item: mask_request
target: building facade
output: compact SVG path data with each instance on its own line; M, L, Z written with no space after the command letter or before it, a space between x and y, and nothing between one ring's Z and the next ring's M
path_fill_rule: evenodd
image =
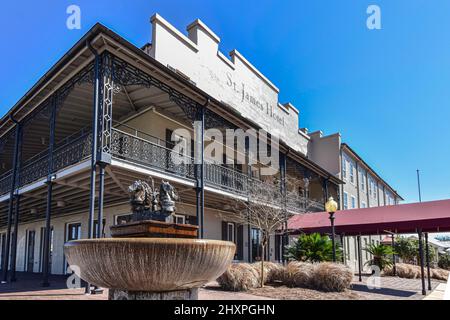
M135 179L148 180L150 175L156 184L164 180L169 181L178 191L180 198L177 204L176 222L199 225L201 238L231 240L237 244L236 261L256 261L264 254L270 260L281 260L281 249L286 241L284 234L273 236L265 253L259 252L260 231L233 221L233 200L247 201L250 186L264 180L264 170L269 166L276 171L274 176L285 184L287 178L297 182L291 191L297 196L285 208L295 214L324 210L324 204L329 194L339 199L340 177L326 169L309 157L310 136L299 129L299 112L292 104L278 102L279 89L235 50L227 57L218 50L220 39L199 20L189 25L185 35L158 15L152 17L152 42L140 48L98 23L35 84L0 121L0 226L2 281L14 280L16 271L42 272L46 285L49 274L65 274L68 267L63 254L63 243L72 240L110 235L109 226L129 221L128 187ZM233 157L238 151L233 146L220 163L205 152L213 143L224 151L230 149L229 145L224 146L218 136L226 136L227 130L246 131L251 129L267 131L270 135L267 143L277 151L269 164L259 160L251 164L237 163ZM185 142L187 146L196 135L204 138L191 143L182 163L175 162L171 156L175 143ZM244 157L248 158L252 152L246 145ZM216 130L214 140L208 133L210 129Z
M341 210L359 209L399 204L399 202L403 200L401 196L368 165L348 144L342 142L341 135L338 133L326 136L325 137L322 132L318 131L310 134L311 140L309 151L309 158L316 162L340 178L346 183L340 186L340 193L339 206ZM353 237L342 235L341 242L344 253L344 261L351 267L357 270L359 261L358 256L358 248L357 237ZM360 236L361 246L362 250L370 244L380 244L382 240L382 235ZM363 250L361 258L362 267L371 257L369 253Z

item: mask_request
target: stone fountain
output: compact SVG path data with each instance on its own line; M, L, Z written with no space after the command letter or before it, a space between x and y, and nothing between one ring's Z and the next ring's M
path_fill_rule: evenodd
M150 184L144 181L136 181L129 187L132 221L125 224L110 227L112 238L93 239L72 241L65 244L64 250L68 263L80 271L79 275L83 280L100 287L109 288L109 300L196 300L198 296L198 288L220 276L231 263L235 253L235 244L225 241L197 239L198 226L173 223L173 215L176 211L175 202L178 198L176 191L168 182L162 181L158 192L153 183Z

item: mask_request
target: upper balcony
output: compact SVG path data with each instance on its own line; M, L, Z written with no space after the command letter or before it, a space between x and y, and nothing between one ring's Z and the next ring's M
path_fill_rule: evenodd
M164 174L168 180L172 177L193 182L195 181L193 157L184 157L183 165L175 163L172 156L173 150L167 147L168 142L128 126L122 124L120 129L112 128L111 151L112 158L117 161L139 166ZM206 161L204 166L205 186L242 196L247 194L252 184L259 183L259 179L242 172L235 168ZM56 146L53 156L53 168L56 173L90 159L92 150L92 135L89 129L84 129L64 139ZM49 164L48 148L42 152L24 162L19 171L17 184L18 188L23 188L47 177ZM295 197L291 197L287 205L288 209L295 212L323 211L323 202L299 194ZM5 195L11 191L11 170L0 177L0 195Z

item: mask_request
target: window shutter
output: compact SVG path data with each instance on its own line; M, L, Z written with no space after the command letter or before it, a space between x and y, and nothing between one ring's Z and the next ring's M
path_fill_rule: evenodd
M228 240L227 229L227 222L223 221L222 222L222 240L226 241Z
M242 260L244 259L243 255L244 245L244 227L243 225L239 225L236 229L237 229L236 244L237 248L236 249L237 256L237 260Z
M281 260L280 257L280 250L281 248L280 243L281 235L275 235L275 259L276 261L280 261Z

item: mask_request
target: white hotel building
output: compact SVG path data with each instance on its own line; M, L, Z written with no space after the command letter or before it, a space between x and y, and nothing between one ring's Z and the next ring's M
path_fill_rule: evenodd
M65 274L67 265L63 253L63 244L70 240L99 236L109 236L109 227L130 218L127 187L135 180L153 177L156 183L166 179L177 188L181 198L177 205L177 222L198 224L204 238L232 240L237 244L236 261L255 261L262 255L259 249L260 234L257 230L233 222L230 201L246 199L248 188L262 179L263 164L244 165L230 161L220 165L205 157L202 168L192 162L182 165L173 163L170 157L173 130L182 128L193 134L194 122L200 121L202 133L209 129L262 129L279 138L279 178L288 177L298 182L297 198L288 204L290 210L297 214L324 210L324 204L328 194L338 199L340 193L355 195L348 190L353 184L343 184L340 168L330 167L315 150L317 137L299 129L299 112L291 103L281 103L278 99L279 89L235 49L228 58L218 50L220 38L198 19L187 27L187 34L179 31L157 14L151 18L152 28L152 42L140 48L98 23L60 59L0 120L0 237L2 280L14 280L17 272L43 272L44 284L48 283L48 274ZM265 255L271 260L281 260L281 251L285 238L278 235L272 238ZM377 198L396 199L396 193L370 170L367 175L379 180ZM361 193L357 199L359 207L365 202ZM359 160L360 169L370 169Z

